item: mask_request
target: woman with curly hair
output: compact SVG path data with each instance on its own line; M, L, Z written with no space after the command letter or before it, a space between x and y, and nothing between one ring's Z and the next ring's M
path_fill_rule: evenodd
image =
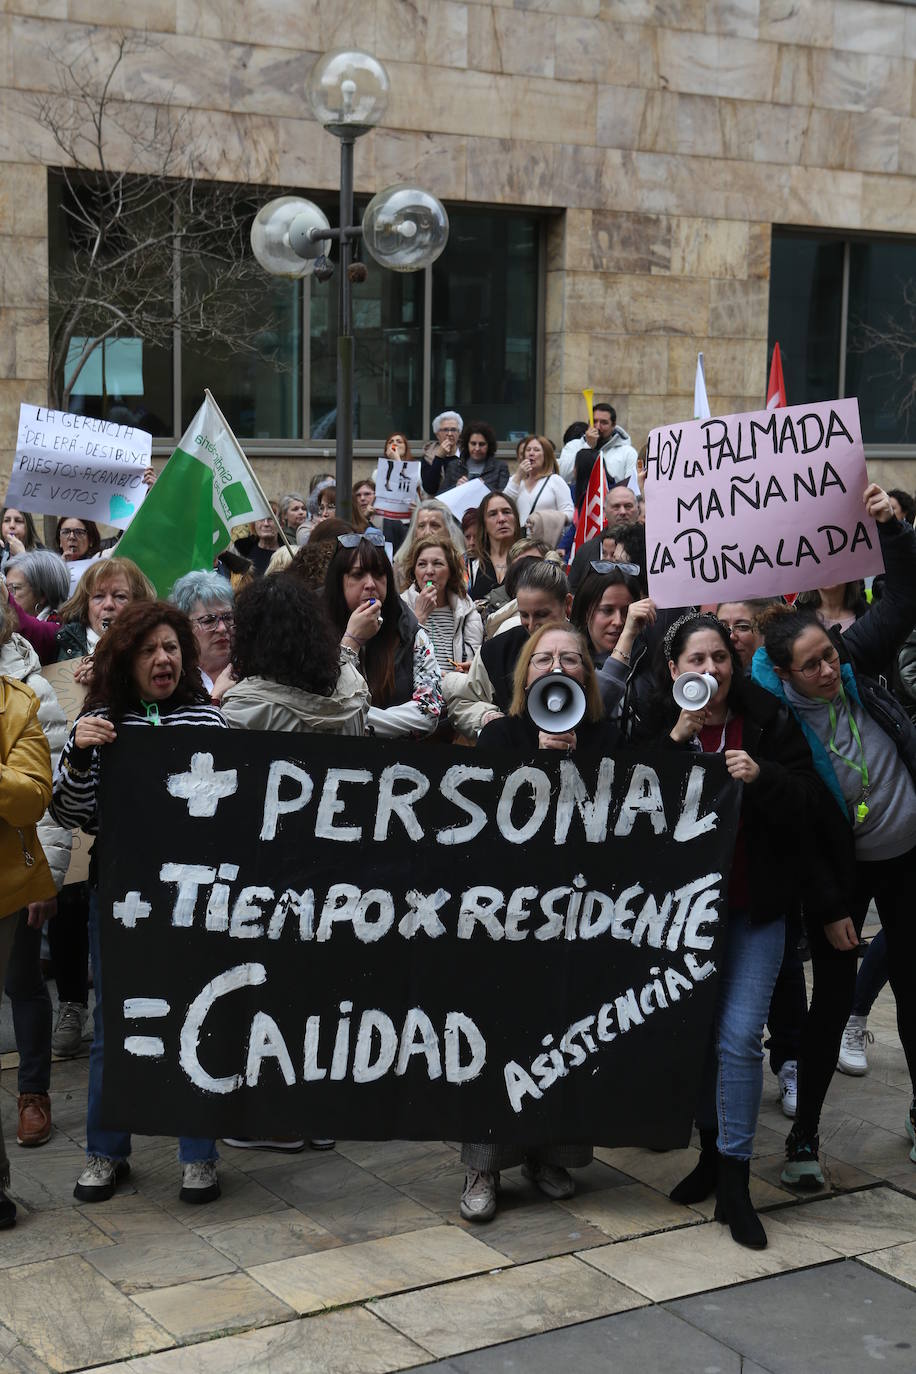
M340 534L328 569L325 587L326 605L344 646L354 651L373 698L368 717L369 732L388 737L401 736L421 737L435 732L443 707L441 676L430 639L411 610L398 596L382 533L372 527L362 534Z
M438 664L443 673L450 671L458 664L468 664L482 643L484 635L483 624L474 603L466 593L463 570L453 546L448 542L430 538L414 543L410 565L411 585L402 594L402 599L410 608L431 639Z
M100 813L101 752L127 727L192 726L225 728L225 719L210 702L199 673L197 644L188 618L177 608L160 600L126 606L94 654L94 671L84 707L64 747L54 788L51 814L60 825L95 835L109 818ZM102 1128L100 1121L104 1047L102 975L99 932L98 865L94 854L90 871L89 934L95 994L94 1037L90 1053L86 1161L73 1193L82 1202L105 1201L129 1173L130 1133ZM215 1143L212 1139L183 1138L179 1140L179 1158L182 1168L180 1200L191 1203L208 1203L219 1196Z
M235 633L231 663L236 682L224 693L221 705L229 727L244 729L300 731L353 735L364 735L369 703L368 687L358 668L358 656L354 649L341 644L320 596L307 588L297 574L289 572L250 584L240 595L236 605Z
M481 480L492 492L500 492L505 488L509 478L508 464L496 458L498 443L495 432L489 424L483 421L475 420L466 424L459 441L459 457L445 467L439 492L444 492L470 480Z

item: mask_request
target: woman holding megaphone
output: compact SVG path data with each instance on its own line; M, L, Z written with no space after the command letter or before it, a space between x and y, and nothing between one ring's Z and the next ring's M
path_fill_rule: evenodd
M478 735L478 746L512 749L529 756L538 749L609 752L617 740L617 728L607 720L585 638L565 622L552 621L534 631L522 649L515 671L513 697L507 714L487 723ZM558 1144L528 1148L496 1142L464 1143L460 1155L467 1172L460 1202L461 1217L473 1222L489 1221L496 1212L500 1170L522 1165L524 1175L546 1196L554 1200L572 1197L576 1188L568 1169L590 1164L593 1148L586 1144Z
M666 633L657 663L655 689L641 733L643 740L688 750L722 754L730 776L745 783L727 899L728 919L720 968L716 1014L696 1111L702 1149L696 1168L672 1190L671 1199L688 1205L717 1194L715 1219L728 1224L735 1241L751 1248L765 1248L768 1239L749 1198L749 1166L763 1087L763 1029L783 955L786 914L796 899L803 857L800 839L807 818L820 802L820 787L804 735L788 711L744 675L727 627L711 614L690 613L675 621Z

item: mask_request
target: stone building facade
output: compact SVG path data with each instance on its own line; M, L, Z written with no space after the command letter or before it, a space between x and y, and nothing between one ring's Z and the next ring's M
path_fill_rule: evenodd
M390 70L392 89L385 124L360 141L356 161L357 191L415 178L450 205L533 207L545 215L538 424L553 437L582 413L581 387L613 399L621 421L640 444L653 424L691 416L697 351L704 351L713 414L759 407L766 381L772 226L916 235L916 6L881 0L324 0L140 0L132 7L110 0L4 0L0 24L0 467L8 469L20 401L46 400L48 239L48 170L61 155L34 121L35 100L58 87L61 67L98 27L143 26L156 37L120 94L154 123L167 109L187 111L188 128L204 154L204 174L217 179L331 190L337 185L337 144L311 120L304 88L315 55L344 44L374 52ZM916 486L906 447L882 449L874 470L888 482ZM264 451L260 464L267 484L280 488L312 464ZM110 155L136 170L137 147L126 143Z

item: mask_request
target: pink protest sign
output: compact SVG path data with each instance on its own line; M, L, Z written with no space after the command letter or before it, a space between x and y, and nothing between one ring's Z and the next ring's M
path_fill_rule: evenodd
M868 481L856 398L715 418L653 429L647 445L646 516L649 593L660 607L669 607L775 595L840 584L883 571L875 522L864 511L862 496Z

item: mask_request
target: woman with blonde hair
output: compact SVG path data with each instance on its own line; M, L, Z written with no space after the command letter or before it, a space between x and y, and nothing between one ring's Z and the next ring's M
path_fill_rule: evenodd
M395 553L392 563L399 590L404 590L410 583L409 565L414 544L421 539L431 537L449 540L463 561L467 547L461 526L444 503L431 498L419 503L414 509L402 543Z
M525 441L519 466L505 488L505 495L511 497L516 504L521 525L526 526L533 513L555 511L563 515L565 524L571 523L575 513L572 497L568 485L559 474L555 451L549 439L542 435L529 435Z
M42 664L85 656L91 653L100 638L126 606L135 602L155 599L155 590L147 577L134 562L126 558L113 557L95 562L85 571L72 595L59 609L60 623L40 620L27 614L11 599L18 616L20 631L35 649Z
M534 631L522 649L515 671L513 695L508 715L491 721L479 732L478 747L510 749L527 758L539 750L609 753L618 739L616 729L604 717L603 706L587 644L581 634L563 621L550 621ZM533 1147L489 1141L463 1144L460 1157L467 1170L459 1207L463 1219L483 1223L496 1213L500 1171L521 1164L524 1176L552 1201L572 1198L576 1186L568 1169L587 1166L592 1160L592 1145L579 1143L558 1143ZM557 672L576 681L585 692L585 715L574 729L553 733L537 728L527 712L528 693L536 680Z

